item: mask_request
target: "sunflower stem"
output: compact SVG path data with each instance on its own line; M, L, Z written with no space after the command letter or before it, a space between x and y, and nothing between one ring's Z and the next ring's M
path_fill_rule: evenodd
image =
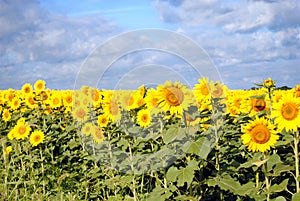
M299 178L299 152L298 147L299 139L299 135L298 128L296 132L294 132L294 149L295 165L295 176L296 188L296 192L297 194L300 190L298 178Z
M267 161L264 165L264 172L266 187L267 197L267 201L270 201L270 183L269 178L267 173L268 173L267 165ZM267 157L265 153L264 154L264 160L268 158Z
M44 170L43 159L42 149L40 146L40 152L41 162L42 174L42 178L43 192L44 197L46 195L45 186L44 174Z

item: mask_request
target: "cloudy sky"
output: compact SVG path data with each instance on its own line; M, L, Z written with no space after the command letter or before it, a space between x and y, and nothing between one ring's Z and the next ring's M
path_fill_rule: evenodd
M300 82L300 0L294 0L193 0L124 0L120 1L98 0L39 0L0 0L0 89L12 88L19 89L26 82L33 84L37 79L44 79L47 83L47 87L54 89L73 89L77 82L86 80L97 79L97 88L134 88L142 83L153 86L162 82L167 79L178 80L187 84L195 83L207 71L214 72L231 89L248 89L264 79L270 77L276 80L278 86L288 86L293 87ZM189 57L199 56L199 60L209 60L212 64L208 69L205 62L195 66L191 65L187 55L175 54L165 48L158 48L149 43L149 50L145 45L141 50L139 45L133 45L124 34L143 29L168 31L174 36L173 40L165 39L166 44L158 47L178 47L186 48L186 41L176 40L176 34L194 42L203 52L190 50ZM111 59L109 53L112 49L117 50L122 50L127 44L136 47L130 52L124 52L116 59ZM95 69L101 73L95 74L86 67L92 68L91 61L95 61ZM154 34L151 38L160 43L163 36ZM112 45L106 51L101 48L108 44ZM136 43L142 42L137 38ZM86 76L83 80L81 75ZM115 38L124 40L118 41Z

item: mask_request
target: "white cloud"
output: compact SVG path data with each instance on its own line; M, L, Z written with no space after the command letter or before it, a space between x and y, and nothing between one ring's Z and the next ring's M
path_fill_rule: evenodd
M43 78L47 78L52 82L55 87L55 82L60 80L61 88L68 88L73 85L64 81L67 76L71 81L75 79L74 71L78 71L81 64L89 53L105 40L107 37L112 35L118 31L120 31L118 27L100 16L89 16L78 18L67 17L62 15L52 14L41 8L38 2L34 0L26 0L26 4L23 0L9 0L11 1L0 0L0 28L1 47L0 50L0 69L6 73L0 73L1 88L5 88L5 86L16 86L16 84L12 84L10 74L16 73L18 81L28 81ZM63 69L67 69L74 78L72 80ZM43 77L38 75L43 73Z

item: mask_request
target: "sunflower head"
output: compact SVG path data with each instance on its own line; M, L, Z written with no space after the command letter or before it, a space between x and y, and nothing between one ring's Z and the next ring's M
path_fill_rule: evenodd
M30 137L30 142L33 147L38 145L44 141L44 133L41 131L37 130L33 132L32 133Z
M282 97L278 102L273 104L273 106L272 117L276 119L274 121L277 125L279 130L282 131L280 130L286 129L286 131L291 131L289 130L297 131L297 130L300 126L300 99L292 95L294 94L286 94L282 96Z
M263 81L263 86L266 88L274 88L275 86L276 81L274 81L270 78L267 79Z
M137 114L137 122L140 126L141 127L145 128L149 126L151 122L151 118L150 111L149 109L144 109L140 110Z
M188 93L189 93L187 88L180 83L176 81L173 85L171 81L166 81L164 85L162 86L158 86L158 99L159 107L160 107L166 112L170 112L171 115L182 115L183 111L187 109L189 105L189 97Z
M103 143L104 138L103 131L101 127L97 126L93 126L91 132L92 135L95 142L95 143L100 144L102 141Z
M24 84L22 87L22 91L25 95L30 94L33 92L32 85L28 83Z
M39 94L44 90L46 85L44 80L37 80L34 85L35 92L38 94Z
M271 149L269 147L273 147L276 142L279 138L279 137L274 129L276 127L270 123L270 121L264 118L260 118L256 117L256 119L252 121L251 121L242 127L242 132L244 133L241 137L244 144L248 146L248 150L250 151L257 152L257 151L264 152Z

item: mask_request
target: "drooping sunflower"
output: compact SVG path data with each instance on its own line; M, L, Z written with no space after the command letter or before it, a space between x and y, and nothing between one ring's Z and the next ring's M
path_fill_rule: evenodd
M43 142L45 137L44 138L44 133L41 131L37 130L33 132L32 133L30 136L30 143L33 147L38 145Z
M10 154L10 151L11 153L13 149L12 146L8 146L5 148L4 155L6 155L6 156Z
M242 128L242 132L245 133L241 136L243 144L247 145L249 151L258 152L256 151L264 152L271 149L270 148L271 146L272 148L279 138L279 137L274 129L275 129L275 126L268 120L264 118L260 118L256 117L255 119L249 122L245 125Z
M212 89L211 94L213 98L224 98L226 97L226 93L228 89L227 88L226 86L218 81L213 85L212 84Z
M137 122L140 126L141 127L145 128L149 126L151 122L151 117L150 110L148 109L141 109L143 110L139 110L137 114Z
M284 129L287 131L291 131L289 130L296 131L300 126L300 98L297 98L292 95L294 94L285 94L278 102L273 104L273 106L272 117L276 119L274 120L275 124L277 124L278 128L280 131Z
M37 80L34 85L35 92L38 94L40 94L43 90L44 92L45 88L46 84L44 80Z
M24 95L27 95L32 93L33 92L32 85L28 83L24 84L22 87L22 91Z
M32 109L38 106L37 102L34 100L34 95L32 94L30 94L26 96L25 99L25 103L28 108Z
M101 127L97 126L93 126L91 133L95 142L98 144L101 144L99 143L103 142L104 138L103 131Z
M160 107L166 112L170 112L170 115L177 115L182 116L184 110L187 110L188 107L190 102L192 102L189 97L191 97L187 88L187 87L178 82L174 82L174 84L173 85L171 81L166 81L162 87L160 84L157 88L159 101L158 102Z

